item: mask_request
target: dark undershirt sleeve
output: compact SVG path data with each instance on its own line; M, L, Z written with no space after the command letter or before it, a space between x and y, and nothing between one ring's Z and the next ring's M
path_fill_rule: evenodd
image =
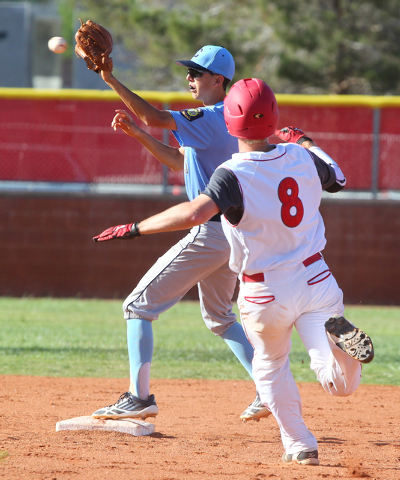
M323 190L324 190L330 193L335 193L343 189L345 187L336 182L336 177L335 170L329 165L321 159L314 153L308 150L314 161L321 183Z
M241 190L237 179L231 170L220 166L213 174L208 185L202 193L208 196L213 200L230 223L234 225L238 224L243 215L243 200Z

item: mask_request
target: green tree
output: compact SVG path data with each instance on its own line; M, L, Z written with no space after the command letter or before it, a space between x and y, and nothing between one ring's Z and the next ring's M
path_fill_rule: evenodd
M257 0L222 0L218 3L210 0L177 0L173 1L141 0L79 0L76 11L84 21L90 18L102 24L111 31L116 42L123 43L127 50L134 54L127 69L117 73L120 79L135 89L173 90L187 88L183 68L175 65L175 60L189 58L202 46L208 44L224 45L233 54L236 62L236 79L251 76L263 77L277 93L400 94L400 12L398 0L281 0L277 1Z
M378 0L362 1L340 0L310 0L305 8L304 2L296 0L281 0L275 12L275 32L284 48L280 55L278 75L284 82L283 86L286 91L320 91L324 93L348 93L371 94L400 93L400 17L400 8L397 0Z

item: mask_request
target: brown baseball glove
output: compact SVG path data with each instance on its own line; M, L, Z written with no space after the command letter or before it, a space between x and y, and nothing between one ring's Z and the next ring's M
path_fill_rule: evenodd
M93 70L98 74L101 70L108 71L112 71L113 67L112 58L109 57L113 47L113 40L111 34L102 26L90 20L85 23L84 24L80 18L81 24L81 28L79 28L75 35L75 39L77 43L75 47L75 52L77 56L82 58L85 60L88 69Z

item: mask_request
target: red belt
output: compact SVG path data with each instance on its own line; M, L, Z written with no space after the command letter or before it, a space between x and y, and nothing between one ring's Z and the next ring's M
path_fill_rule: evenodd
M262 273L257 273L252 275L248 275L244 273L242 275L242 281L245 282L251 282L256 283L265 281L264 280L264 273L260 272ZM322 254L318 252L318 253L315 254L307 258L307 259L302 262L305 267L307 267L312 264L322 259Z
M303 260L303 264L306 268L307 267L312 264L322 259L322 254L319 252L309 257L304 261Z

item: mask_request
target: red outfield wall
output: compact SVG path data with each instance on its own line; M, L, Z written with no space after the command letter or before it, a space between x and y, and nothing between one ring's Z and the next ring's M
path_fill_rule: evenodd
M160 234L134 240L99 243L92 242L92 237L110 226L141 219L158 212L183 199L179 197L155 198L87 196L0 195L0 241L3 249L0 258L0 295L20 296L25 295L65 297L76 296L106 298L124 298L135 286L141 277L159 256L183 236L180 232ZM328 244L324 254L329 265L344 292L345 302L355 304L387 304L400 305L398 278L400 270L400 226L399 203L386 201L353 201L323 200L321 210L325 221ZM186 298L197 298L197 292L194 288Z
M139 143L121 132L115 132L110 128L115 109L125 107L112 91L44 91L29 89L0 89L0 184L0 241L3 249L0 258L0 295L50 295L60 297L76 296L110 298L123 298L129 293L154 261L181 237L181 233L160 234L130 242L92 243L91 238L109 226L141 219L158 212L185 198L155 194L152 198L130 195L131 186L146 185L147 193L154 190L151 185L182 185L182 173L167 172ZM348 181L346 190L381 192L387 190L400 190L400 99L396 97L318 96L276 95L281 113L279 126L294 125L301 127L340 163ZM354 201L323 199L321 210L326 224L328 244L325 256L345 294L346 303L400 304L397 282L400 269L400 203L387 201ZM188 93L140 92L142 96L159 108L181 109L196 106ZM16 182L52 182L51 193L38 194L37 183L22 187L12 185ZM174 144L173 135L156 129L147 130L160 140ZM59 182L74 182L81 193L65 195ZM103 196L84 194L100 184L109 184L108 194ZM130 196L117 196L112 184L125 184ZM33 194L20 194L21 189L37 191ZM194 288L187 298L197 298ZM40 191L51 191L42 183Z
M163 180L163 168L137 141L121 132L114 132L110 125L116 109L126 107L112 91L86 91L76 90L44 91L29 89L0 89L0 180L61 182L151 184L182 184L182 173L166 172L167 178ZM277 95L280 112L279 128L289 124L299 126L317 141L320 146L339 162L347 177L347 189L360 190L400 190L400 97L338 96ZM188 93L138 92L158 108L170 108L176 110L197 106ZM174 138L161 130L146 127L147 131L160 140L176 145ZM270 141L277 142L278 138L273 136Z

